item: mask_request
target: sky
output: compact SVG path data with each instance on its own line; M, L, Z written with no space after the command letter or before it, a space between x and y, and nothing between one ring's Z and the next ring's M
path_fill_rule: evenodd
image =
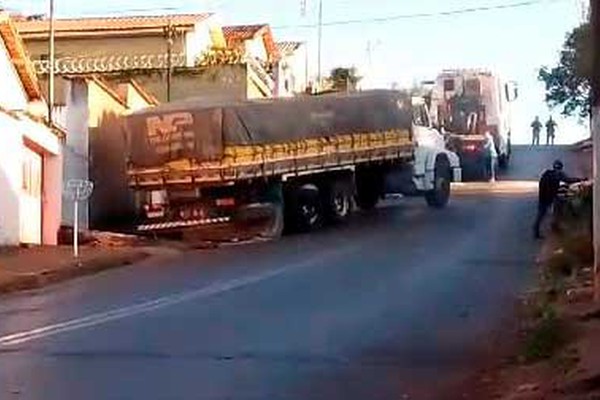
M434 78L439 71L446 68L481 67L492 69L506 80L514 80L519 85L519 98L513 106L513 141L521 143L530 141L530 124L535 114L546 120L551 113L559 124L557 142L570 143L590 136L586 124L574 118L562 119L558 110L551 111L544 102L544 87L537 79L537 72L541 66L555 64L566 34L583 21L585 0L531 0L532 4L491 10L448 15L438 15L448 11L485 7L508 6L529 1L522 0L323 0L322 69L324 75L332 68L338 66L356 66L363 77L363 87L391 87L394 82L403 87ZM55 0L55 9L58 17L214 11L223 24L267 23L272 26L276 40L298 40L307 42L310 50L309 64L313 73L317 70L317 42L318 0L200 0L192 2L188 0L104 0L100 3L77 0ZM48 6L48 0L0 0L5 7L29 13L45 13ZM358 20L357 23L326 26L332 21ZM369 22L368 19L390 18L386 21ZM438 14L431 16L416 18L415 14ZM303 14L302 5L305 1L306 6Z

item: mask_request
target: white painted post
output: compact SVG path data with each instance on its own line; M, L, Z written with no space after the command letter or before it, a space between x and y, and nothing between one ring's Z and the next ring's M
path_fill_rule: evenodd
M74 257L78 257L79 256L78 245L78 204L79 202L77 198L74 202L74 224L73 239L73 243Z
M64 190L65 197L66 196L74 202L73 229L73 250L75 259L79 256L78 235L79 226L78 215L78 203L89 198L93 190L93 183L87 180L71 179L66 184Z

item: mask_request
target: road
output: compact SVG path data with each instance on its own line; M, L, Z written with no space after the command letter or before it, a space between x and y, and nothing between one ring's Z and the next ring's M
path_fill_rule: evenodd
M445 210L429 210L419 198L383 206L371 215L358 215L347 224L309 235L288 236L277 242L253 244L190 253L169 261L145 263L29 292L0 298L0 399L351 399L454 398L444 387L463 378L489 344L490 333L509 315L517 294L533 280L532 263L539 245L530 236L535 200L533 193L502 195L483 193L456 196ZM541 169L564 152L563 148L530 151L521 147L514 152L514 164L505 179L536 179Z

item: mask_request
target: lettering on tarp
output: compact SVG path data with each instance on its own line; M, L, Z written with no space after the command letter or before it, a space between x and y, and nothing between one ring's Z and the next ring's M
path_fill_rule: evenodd
M187 112L179 112L175 113L160 116L154 116L146 118L146 124L148 141L155 149L156 153L162 155L177 151L186 150L194 151L195 142L195 136L194 132L191 128L194 122L192 114Z

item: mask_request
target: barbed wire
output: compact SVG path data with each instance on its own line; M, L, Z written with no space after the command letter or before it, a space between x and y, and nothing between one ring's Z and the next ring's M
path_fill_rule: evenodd
M168 55L164 54L148 54L144 55L118 55L87 57L70 57L60 58L55 60L55 74L61 74L105 73L131 70L146 69L164 69L169 67L168 59ZM33 65L38 74L48 74L50 65L49 60L34 60ZM186 67L186 56L183 54L171 54L171 68Z

